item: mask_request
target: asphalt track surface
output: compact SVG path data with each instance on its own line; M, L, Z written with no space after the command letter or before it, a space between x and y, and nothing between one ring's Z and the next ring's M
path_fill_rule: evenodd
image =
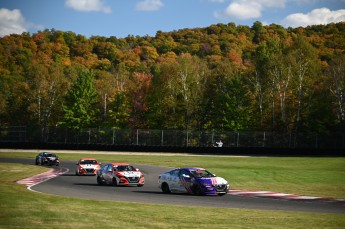
M324 201L295 201L280 199L250 197L230 195L220 196L195 196L188 194L163 194L157 184L158 175L170 169L171 168L146 165L134 165L144 173L145 177L145 185L142 187L116 187L105 185L98 185L96 181L96 176L75 176L75 162L71 161L63 161L60 166L69 169L69 172L31 187L32 190L61 196L89 199L132 202L141 203L187 206L215 207L226 208L256 209L265 210L276 210L300 212L338 213L345 214L345 208L344 204L335 203ZM34 160L24 159L0 158L0 162L6 162L28 164L34 164Z

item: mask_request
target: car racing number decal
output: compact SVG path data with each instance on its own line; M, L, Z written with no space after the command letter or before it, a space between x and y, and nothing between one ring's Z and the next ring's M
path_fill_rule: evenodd
M138 172L126 171L127 172L122 172L124 176L129 177L138 177L139 175L139 173Z

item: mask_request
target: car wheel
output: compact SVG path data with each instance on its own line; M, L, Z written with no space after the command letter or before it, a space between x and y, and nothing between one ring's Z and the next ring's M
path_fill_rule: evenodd
M35 162L36 165L40 164L38 163L38 159L36 159Z
M196 196L197 195L201 195L201 189L199 185L196 185L195 187L194 185L193 192Z
M101 177L97 176L97 182L99 185L103 185L103 181L102 181Z
M162 192L165 193L170 193L171 192L168 184L167 183L163 183L161 187L162 188Z
M116 178L113 178L112 183L113 186L117 186L118 184Z
M217 195L222 196L223 196L227 194L229 190L230 189L226 189L224 193L220 193Z

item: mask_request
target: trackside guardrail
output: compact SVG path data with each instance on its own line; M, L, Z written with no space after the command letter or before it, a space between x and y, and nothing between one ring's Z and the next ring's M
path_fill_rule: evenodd
M76 145L80 144L97 145L119 145L134 146L187 147L210 147L215 146L217 141L221 140L223 143L223 147L230 148L283 148L292 149L296 148L317 149L345 149L345 133L336 132L324 134L314 133L286 133L266 131L243 131L239 132L221 131L208 131L174 130L140 129L124 129L102 128L91 128L83 129L78 131L59 127L51 127L44 129L21 126L0 128L0 142L5 143L20 143L27 142L46 144L66 144Z

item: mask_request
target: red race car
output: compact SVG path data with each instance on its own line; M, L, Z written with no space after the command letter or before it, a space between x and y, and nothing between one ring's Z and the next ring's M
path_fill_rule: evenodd
M101 168L101 163L98 162L97 159L93 158L81 158L76 165L76 174L77 176L82 175L96 175L98 170Z
M144 178L144 174L138 169L127 163L111 163L104 165L97 173L97 183L101 185L104 184L111 184L115 186L122 185L129 186L127 185L132 185L140 187L144 185L145 180Z

